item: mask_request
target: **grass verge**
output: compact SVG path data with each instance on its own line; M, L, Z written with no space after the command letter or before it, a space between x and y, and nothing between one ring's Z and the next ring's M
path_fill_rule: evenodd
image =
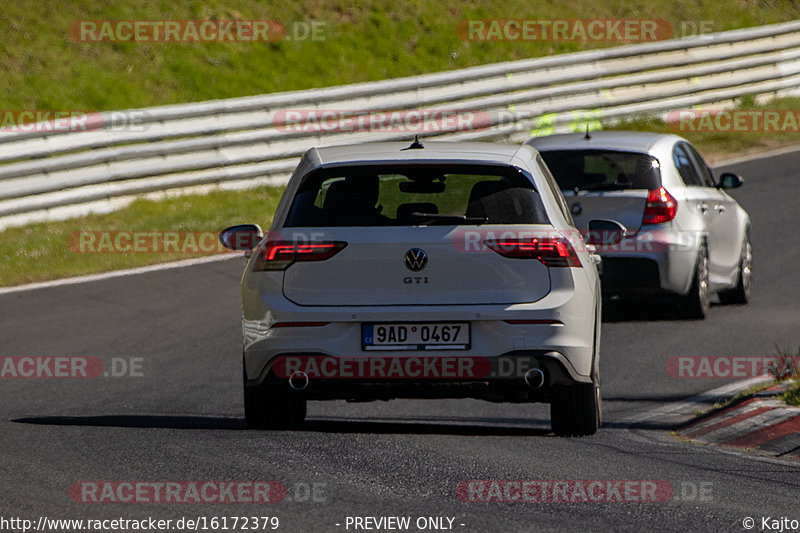
M0 110L117 110L233 97L385 79L624 44L616 40L572 40L541 38L481 41L463 39L457 28L467 19L522 19L544 21L571 19L658 19L671 23L674 37L698 34L699 30L715 32L800 19L800 7L794 0L738 0L721 6L719 0L575 0L555 3L545 0L403 1L307 0L284 2L253 0L206 0L202 2L177 2L170 0L140 2L61 0L56 4L41 0L0 1ZM76 21L268 20L281 22L294 38L275 42L88 42L70 38L69 29ZM322 30L315 38L303 38L305 25L315 24Z
M794 386L790 389L781 394L780 397L787 405L793 406L800 407L800 381L796 380Z
M793 386L780 394L779 398L787 404L791 406L800 407L800 347L793 351L787 345L786 349L777 348L784 363L783 367L785 371L790 372L792 377L788 378L793 380Z
M741 402L754 396L758 393L775 385L778 381L773 380L752 386L728 399L717 402L716 404L709 409L701 413L702 414L723 409Z
M783 349L776 343L776 366L770 372L775 379L768 382L755 385L727 400L714 405L710 410L718 410L740 402L754 396L760 392L783 382L790 381L794 383L791 387L776 396L790 406L800 406L800 377L798 377L798 362L800 362L800 347L795 352L787 348Z
M205 232L214 234L228 225L247 222L258 223L264 228L269 227L282 190L276 187L267 187L246 191L213 191L206 195L190 195L168 198L158 201L141 199L120 210L108 214L87 216L64 221L40 223L18 228L10 228L0 233L0 254L4 259L0 264L0 284L5 286L101 272L210 255L199 251L201 247L179 246L188 253L145 253L133 252L117 253L107 252L83 253L75 251L76 236L81 232L158 232ZM83 250L100 250L104 248L94 245Z

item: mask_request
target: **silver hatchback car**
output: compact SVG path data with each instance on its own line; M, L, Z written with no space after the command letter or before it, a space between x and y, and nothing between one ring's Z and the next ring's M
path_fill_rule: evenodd
M598 252L603 259L602 283L605 296L628 295L635 293L648 295L663 294L677 296L684 316L691 318L704 318L708 311L711 295L717 293L721 303L747 303L752 289L752 250L750 240L750 219L746 212L725 190L742 186L742 178L727 172L715 179L711 169L694 146L679 136L641 132L605 131L582 134L564 134L530 139L525 143L536 148L543 157L565 196L577 227L583 232L587 232L589 220L604 219L620 223L610 228L623 234L622 240L594 235L589 241L597 241Z

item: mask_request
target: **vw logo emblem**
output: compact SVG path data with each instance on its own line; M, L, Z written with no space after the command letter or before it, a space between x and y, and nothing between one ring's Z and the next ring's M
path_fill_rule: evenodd
M422 270L426 267L428 260L428 256L424 250L417 248L412 248L405 253L404 260L405 265L410 271L417 272Z

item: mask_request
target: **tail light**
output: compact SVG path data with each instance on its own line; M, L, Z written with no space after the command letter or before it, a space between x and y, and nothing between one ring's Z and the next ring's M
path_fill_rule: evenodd
M676 214L678 206L677 201L664 187L659 187L661 188L649 190L642 221L642 225L649 224L659 224L673 220Z
M327 260L335 255L345 247L348 243L339 241L329 242L300 243L289 241L269 241L259 249L253 267L253 271L263 271L284 270L296 262L306 262Z
M505 239L497 240L485 240L485 245L494 251L505 257L520 259L536 259L549 267L582 267L580 261L573 247L568 240L562 237L550 238Z

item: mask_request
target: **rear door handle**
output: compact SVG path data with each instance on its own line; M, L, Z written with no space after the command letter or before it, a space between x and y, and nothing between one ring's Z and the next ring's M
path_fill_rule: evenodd
M723 214L726 210L725 206L721 204L718 204L714 206L714 207L719 214Z
M704 215L708 210L709 206L707 204L703 203L702 203L698 205L698 210L699 208Z

